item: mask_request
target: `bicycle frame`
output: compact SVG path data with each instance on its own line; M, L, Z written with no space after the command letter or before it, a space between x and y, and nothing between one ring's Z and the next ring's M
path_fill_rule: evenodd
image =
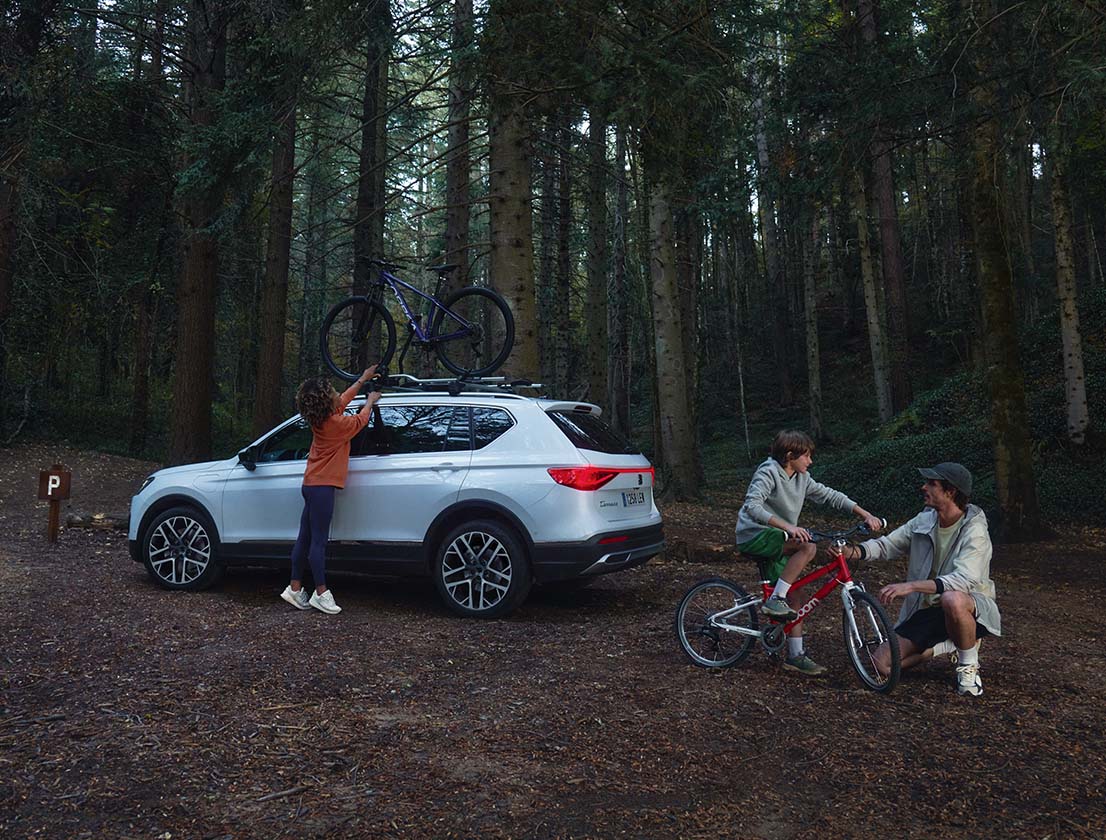
M785 632L790 630L801 621L839 585L844 587L843 598L848 607L851 602L849 591L856 585L844 557L844 552L839 548L830 562L799 578L792 584L792 588L798 589L826 575L831 575L829 579L798 611L797 618L784 625ZM751 606L758 606L770 597L773 587L768 581L761 581L762 596L758 598L754 597L714 614L709 618L712 624L728 631L759 637L763 635L763 630L755 630L746 626L730 625L725 619Z
M448 308L432 295L427 294L381 267L378 286L390 288L399 303L417 340L423 343L430 343L434 341L449 341L463 336L471 330L471 324ZM418 316L414 315L401 291L401 286L429 302L431 305L447 313L461 325L459 331L446 335L440 335L430 339L429 330L433 318L428 316L427 329L423 330Z

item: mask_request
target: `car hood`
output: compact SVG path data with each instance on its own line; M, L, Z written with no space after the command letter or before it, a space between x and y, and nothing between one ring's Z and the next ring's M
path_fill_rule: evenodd
M180 480L192 475L208 472L216 472L232 469L238 462L238 455L218 461L212 461L176 466L165 468L154 473L158 479L167 479Z

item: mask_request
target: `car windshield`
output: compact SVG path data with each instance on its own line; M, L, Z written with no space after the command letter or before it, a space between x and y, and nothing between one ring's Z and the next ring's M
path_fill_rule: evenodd
M640 454L640 450L629 442L609 426L599 417L590 413L569 411L550 411L549 415L556 425L577 448L612 454Z

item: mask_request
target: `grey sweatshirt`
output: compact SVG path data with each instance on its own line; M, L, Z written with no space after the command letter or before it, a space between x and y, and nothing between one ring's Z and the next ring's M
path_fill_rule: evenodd
M749 483L744 504L740 510L736 526L736 543L741 544L754 538L768 526L769 517L774 516L792 525L797 525L805 501L808 497L818 503L827 505L850 513L857 503L844 494L818 483L806 473L796 473L789 477L781 465L774 459L770 457L759 466Z

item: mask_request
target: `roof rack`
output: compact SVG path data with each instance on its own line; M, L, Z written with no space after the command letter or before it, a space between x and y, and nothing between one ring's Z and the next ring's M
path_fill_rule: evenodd
M453 396L457 396L464 392L517 393L518 390L539 390L543 388L542 384L523 379L511 380L504 376L465 378L467 377L421 379L410 374L399 373L384 376L379 386L379 390L391 392L416 392L443 391Z

